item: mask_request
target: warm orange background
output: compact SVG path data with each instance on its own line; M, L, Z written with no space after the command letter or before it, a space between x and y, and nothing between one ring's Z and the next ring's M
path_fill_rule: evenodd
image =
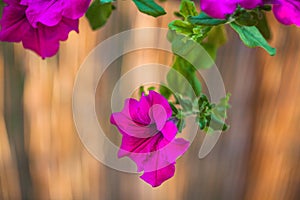
M89 27L87 21L83 18L80 25L80 34L71 33L67 42L63 42L58 56L43 61L33 53L23 49L20 44L0 43L0 199L115 199L179 199L197 200L202 199L254 199L287 200L300 199L300 142L299 138L300 128L300 93L300 29L292 26L288 27L281 25L269 14L273 35L271 43L277 50L277 55L273 58L261 49L249 49L243 46L237 35L230 30L228 33L229 42L219 50L217 64L223 76L226 88L232 95L228 122L231 126L230 130L223 134L212 153L200 161L197 156L203 136L200 132L190 149L177 163L175 177L164 183L161 187L154 189L139 179L137 175L122 173L104 166L93 158L82 145L75 130L72 115L72 92L75 75L84 59L97 44L114 34L136 27L165 27L174 18L172 13L179 7L172 0L163 4L169 14L157 19L138 13L131 1L118 1L117 7L107 25L99 31L93 32ZM135 66L146 61L155 61L170 65L170 60L156 51L141 51L118 62L119 67L108 73L108 78L102 81L97 98L109 99L105 91L111 88L109 75L115 79L130 65ZM101 113L110 114L106 105L99 105L98 110L99 118L108 131L108 136L117 142L120 137L115 129L108 123L108 119L101 117Z

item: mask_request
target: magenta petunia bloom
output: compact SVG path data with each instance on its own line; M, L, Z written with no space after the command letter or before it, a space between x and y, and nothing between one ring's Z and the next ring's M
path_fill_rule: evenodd
M298 26L300 26L300 1L298 0L273 0L272 2L273 6L273 10L274 14L278 21L282 23L282 24L289 25L294 24Z
M200 3L201 10L212 17L221 19L225 19L227 15L233 14L239 4L243 8L248 9L252 9L258 6L263 6L261 5L268 4L273 5L273 12L278 21L285 25L289 25L294 24L300 26L300 0L201 0Z
M263 0L200 0L200 4L201 10L212 17L221 19L225 19L227 14L228 15L233 14L239 4L242 8L248 9L252 9L260 5L263 5Z
M0 34L0 41L17 42L22 42L24 47L25 48L33 50L43 58L52 56L56 54L59 48L59 42L67 39L70 31L74 30L78 33L78 28L79 18L85 14L91 0L2 0L6 5L3 9L2 18L0 22L1 27Z
M173 176L175 171L175 163L177 158L183 154L189 146L189 142L181 138L177 138L175 137L178 131L175 123L171 118L172 114L172 110L167 100L161 95L151 90L147 96L143 94L140 100L138 101L132 98L126 99L124 107L121 112L113 113L111 116L111 123L115 125L122 135L122 143L118 155L119 158L126 156L130 158L136 163L138 172L145 171L141 178L154 187L161 185L165 181Z

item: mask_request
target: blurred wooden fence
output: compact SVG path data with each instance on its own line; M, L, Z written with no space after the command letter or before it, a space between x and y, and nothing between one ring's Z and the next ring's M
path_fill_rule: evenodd
M179 5L171 1L163 3L169 14L161 18L155 19L139 13L130 1L118 1L117 10L105 27L97 32L91 31L85 19L81 20L79 35L71 33L68 41L63 43L58 56L50 59L42 60L31 52L24 50L20 44L1 44L0 71L0 199L137 199L268 199L300 199L300 142L298 134L300 130L300 110L298 104L300 100L300 63L299 59L300 41L300 30L295 27L282 27L270 16L273 34L272 45L278 48L278 55L271 57L261 49L249 49L243 46L235 33L228 31L229 43L220 49L217 64L223 76L226 88L232 95L229 117L231 129L223 135L213 151L209 156L199 161L197 156L203 136L200 132L190 149L177 163L175 177L154 190L139 179L137 175L126 174L106 167L97 161L89 154L81 143L74 127L71 99L74 80L80 65L91 50L100 42L114 34L136 27L165 27L173 18L173 13ZM146 61L157 62L170 65L170 58L161 52L148 50L136 52L117 63L121 67L107 73L115 78L128 69L129 63L133 67ZM96 98L111 98L104 91L112 88L110 77L101 82L101 90ZM116 130L107 123L108 119L103 118L101 122L110 133L113 140L119 137ZM110 113L106 105L99 105L98 113Z

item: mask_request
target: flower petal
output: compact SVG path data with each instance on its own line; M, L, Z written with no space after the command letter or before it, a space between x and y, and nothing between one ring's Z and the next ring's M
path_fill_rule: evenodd
M150 92L149 90L149 94L150 95L146 96L148 100L148 103L149 101L151 106L152 104L152 106L157 104L163 107L165 110L167 117L168 118L172 116L172 110L169 104L167 99L162 95L156 92L151 90Z
M126 155L128 156L132 156L130 155L131 153L134 157L135 156L139 154L144 154L141 156L149 156L151 152L155 152L156 151L158 147L157 143L164 138L160 135L162 134L158 134L150 138L138 138L123 134L122 141L120 148L119 154L119 157L122 157Z
M22 3L22 5L27 5L28 7L26 10L26 16L30 24L35 28L37 28L37 23L41 23L47 26L54 26L60 23L61 20L63 16L62 17L62 12L64 8L62 2L62 1L53 0L47 1L43 1L39 0L34 2L26 0L25 2L24 0L20 3Z
M140 118L138 114L138 109L139 103L134 99L130 98L125 100L125 104L123 109L121 112L117 112L112 114L110 120L111 123L117 126L117 127L121 133L121 134L131 136L137 138L148 138L158 133L160 131L157 131L155 125L151 125L151 124L147 125L142 122L141 122Z
M256 6L260 6L264 4L264 2L263 2L264 0L241 0L238 2L240 6L246 9L252 9L258 7Z
M119 158L127 156L136 163L138 172L145 171L141 178L155 187L157 186L174 175L176 159L186 151L189 145L189 142L183 139L175 139L177 128L175 123L169 119L172 114L172 110L167 100L161 95L151 90L148 95L142 95L140 101L137 101L133 99L127 99L123 109L121 112L113 113L111 116L111 123L117 126L122 135L122 142L118 154ZM147 138L143 138L146 134Z
M61 2L63 1L51 0L47 1L39 0L35 1L31 0L24 0L20 1L14 0L10 1L6 0L3 2L7 2L7 6L4 6L2 18L0 22L1 26L0 37L0 41L17 42L22 41L24 48L33 50L43 58L52 56L56 54L59 48L60 42L66 40L70 31L74 30L78 32L78 26L79 20L62 17L61 13L63 8Z
M168 143L169 141L164 140L163 139L159 145L160 153L161 153L160 158L165 160L169 163L175 162L177 159L185 153L190 145L189 141L186 140L182 138L175 138L172 142Z
M160 151L156 151L158 146L157 143L164 138L160 135L162 134L158 134L154 136L154 137L142 139L126 135L123 135L122 140L122 142L118 153L118 157L120 158L126 156L130 157L136 164L139 172L140 171L146 170L151 171L158 169L157 168L157 161L163 162L165 163L158 163L161 166L166 166L168 163L166 165L164 160L158 159L159 157L157 153ZM154 159L155 163L153 161Z
M278 4L273 5L273 10L274 14L278 21L282 23L282 24L289 25L294 24L298 26L300 26L300 2L298 1L293 0L289 1L285 0L283 0Z
M231 14L235 11L237 5L237 1L235 0L201 0L200 3L201 10L210 16L215 18L224 19L226 18L226 15Z
M19 5L19 1L21 0L3 0L4 3L8 5Z
M64 4L64 8L62 15L68 18L73 19L77 19L83 16L86 11L88 8L91 0L77 0L75 4L74 0L61 0Z
M143 139L143 138L147 138L151 137L156 134L160 132L158 131L157 131L155 126L147 125L143 125L139 124L134 121L129 117L123 113L121 112L117 113L113 113L111 116L111 123L117 126L117 127L121 133L121 134Z
M161 131L164 137L165 138L169 141L172 141L175 137L178 131L177 126L171 121L167 121L169 122L166 122L162 130Z
M70 0L21 0L20 4L28 6L28 8L26 11L26 15L29 21L32 26L37 27L37 23L41 23L48 26L53 26L58 24L61 20L64 17L75 20L83 16L87 9L90 3L90 0L76 0L78 1Z
M140 99L136 108L136 110L130 109L130 112L131 116L136 116L137 119L140 123L147 124L147 125L151 123L151 118L150 120L149 112L151 105L146 96L143 94Z
M179 157L185 153L188 148L190 143L184 139L178 138L179 139L175 139L171 142L168 141L164 139L159 140L158 145L155 146L157 150L150 153L149 154L139 155L138 156L144 156L143 162L141 163L142 167L139 167L145 171L145 172L149 172L153 171L158 170L170 164L170 163L174 163ZM133 154L129 157L137 156Z
M154 104L150 109L150 117L152 122L153 120L156 126L156 129L159 131L163 129L166 123L167 119L168 119L167 114L164 108L164 107L159 104Z
M24 16L24 15L26 8L25 6L21 6L13 4L9 4L9 5L4 7L3 10L2 17L0 21L1 28L0 35L0 40L2 41L15 42L20 42L22 39L24 33L29 31L28 30L32 27L30 25Z
M139 177L148 183L152 185L152 187L156 187L160 185L165 181L169 179L174 176L175 170L175 163L173 163L165 167L158 170L157 170L150 172L146 172L141 176Z
M51 27L47 27L41 24L38 25L38 28L33 28L31 27L28 31L23 33L23 37L22 40L24 48L30 49L34 51L38 54L43 58L48 57L50 57L56 54L59 48L59 42L62 41L66 40L68 37L69 32L73 30L78 31L78 20L63 19L57 26Z
M118 157L122 157L127 156L133 160L136 164L138 168L138 172L143 170L146 172L154 171L162 168L176 161L179 157L185 153L188 148L190 144L189 142L181 138L174 139L172 142L165 140L162 136L156 135L157 136L146 139L141 139L128 136L123 136L121 145L118 153Z
M248 9L252 9L260 5L263 5L263 0L201 0L200 3L201 10L212 17L221 19L225 19L227 14L228 15L233 14L237 7L239 5L244 8Z

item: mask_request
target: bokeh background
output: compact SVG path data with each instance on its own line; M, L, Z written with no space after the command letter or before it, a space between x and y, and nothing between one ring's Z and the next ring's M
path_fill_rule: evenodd
M204 134L199 132L190 149L177 163L175 176L159 187L154 189L139 179L137 175L120 172L107 167L96 160L82 145L75 129L72 114L72 90L77 71L89 52L103 40L122 31L138 27L166 27L169 22L174 19L173 13L178 7L178 1L170 1L162 3L169 14L157 19L139 13L131 1L118 1L114 12L105 27L93 33L84 17L80 23L80 34L71 33L67 42L63 42L58 55L52 58L43 60L33 53L23 49L21 44L0 43L0 199L99 199L103 200L164 199L178 200L245 199L296 200L300 199L300 108L299 104L300 100L300 28L280 25L272 15L268 15L273 35L270 43L277 48L277 55L272 57L259 48L252 49L246 48L235 33L228 29L228 43L219 50L216 63L222 74L226 88L232 95L228 122L231 126L228 132L223 133L215 148L205 159L198 159L198 153ZM113 82L132 67L149 61L171 65L171 56L158 51L146 50L136 52L116 61L99 84L96 98L109 102ZM109 106L102 104L97 106L99 120L111 140L118 143L120 136L114 127L110 125L107 117L110 113Z

